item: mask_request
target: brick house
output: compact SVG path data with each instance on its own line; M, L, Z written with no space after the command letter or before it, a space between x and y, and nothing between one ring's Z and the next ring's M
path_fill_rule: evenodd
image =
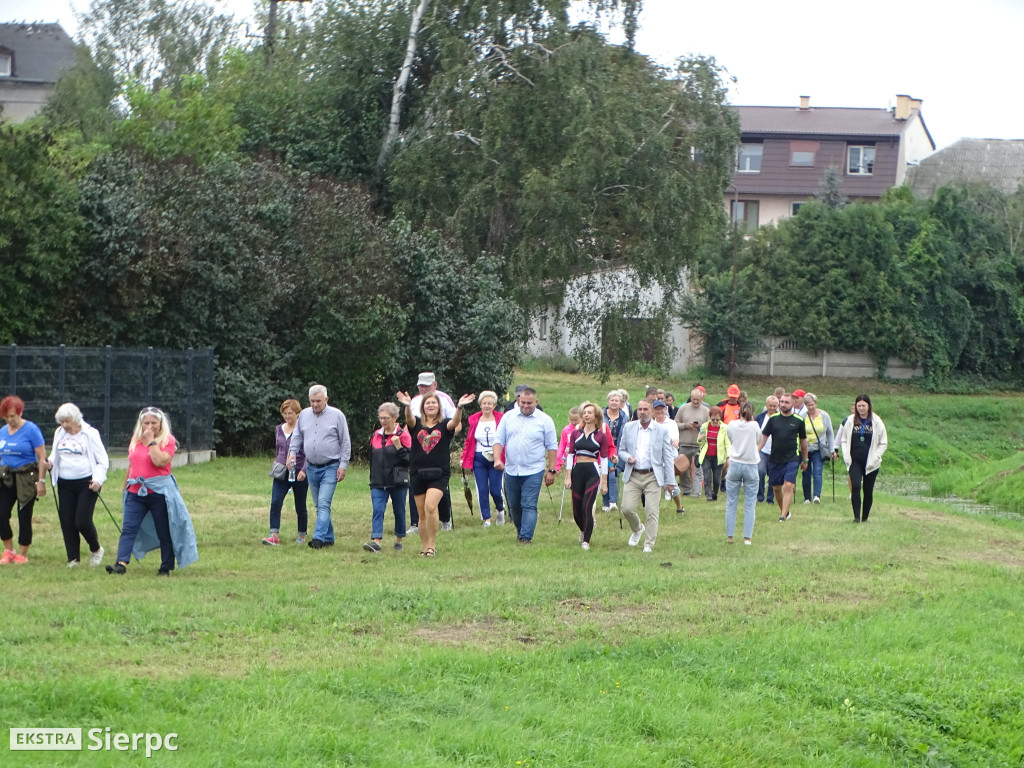
M798 107L735 106L741 130L741 144L737 151L737 162L732 181L725 193L725 205L731 219L749 230L790 216L818 191L826 169L836 168L845 194L849 200L877 200L889 187L902 184L909 168L934 151L935 146L921 113L921 100L898 94L893 109L862 108L810 107L810 97L802 96Z

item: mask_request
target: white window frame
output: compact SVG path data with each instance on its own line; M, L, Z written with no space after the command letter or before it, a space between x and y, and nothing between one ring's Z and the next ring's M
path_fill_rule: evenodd
M13 65L12 55L8 53L0 53L0 77L10 77L12 74L12 63Z
M538 338L541 340L547 340L548 336L548 315L546 314L540 317Z
M847 175L873 175L873 168L876 161L876 147L873 145L849 145L847 148ZM870 150L871 155L870 166L864 162L864 155L867 150ZM856 166L854 166L852 157L854 150L858 150L859 156Z
M736 173L760 173L763 159L763 151L764 147L763 143L748 142L744 142L737 148L736 155ZM749 167L751 165L750 160L757 157L757 167L753 169ZM757 153L744 154L744 150L752 149L757 148ZM748 166L744 168L741 164ZM743 163L744 159L748 162Z

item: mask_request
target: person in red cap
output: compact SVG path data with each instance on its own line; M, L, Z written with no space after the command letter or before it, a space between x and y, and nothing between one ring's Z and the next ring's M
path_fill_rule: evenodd
M731 384L727 390L727 399L717 403L722 412L722 419L723 423L728 424L739 418L740 409L742 404L739 402L740 390L737 384Z

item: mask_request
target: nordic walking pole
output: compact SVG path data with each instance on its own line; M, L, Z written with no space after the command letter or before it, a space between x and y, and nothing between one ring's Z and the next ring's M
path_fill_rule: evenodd
M558 523L560 524L562 520L562 513L564 505L565 490L565 486L563 483L562 490L561 499L558 512Z
M835 459L830 456L830 461L832 472L832 491L833 503L835 503Z
M101 495L97 494L97 496L103 505L111 519L118 531L119 535L121 534L121 528L118 524L107 504Z

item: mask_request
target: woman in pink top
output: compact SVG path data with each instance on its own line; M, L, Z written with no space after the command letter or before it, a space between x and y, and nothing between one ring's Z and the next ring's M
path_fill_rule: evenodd
M582 422L581 413L581 406L573 406L568 413L569 422L563 429L561 433L559 445L556 455L556 471L560 471L564 462L569 449L569 444L570 438L574 430L578 428Z
M108 573L124 574L131 557L135 540L146 514L151 514L160 543L161 565L157 575L168 576L175 566L175 558L165 495L143 487L143 483L135 481L170 476L176 445L167 416L159 408L149 407L141 410L129 448L129 469L125 479L126 492L123 514L123 523L116 564L107 568Z

